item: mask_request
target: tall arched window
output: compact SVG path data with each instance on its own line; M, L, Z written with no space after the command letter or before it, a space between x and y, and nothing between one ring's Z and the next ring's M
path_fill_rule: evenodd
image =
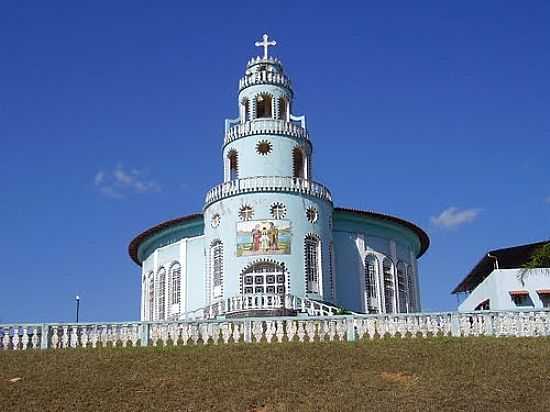
M286 279L284 265L271 261L260 261L252 264L242 272L241 287L242 287L241 292L246 295L251 294L273 294L284 295L286 292Z
M279 119L286 121L288 121L288 103L286 98L282 97L278 99L279 105Z
M212 299L217 299L222 297L223 270L223 243L219 240L215 240L211 245L210 255L211 263L211 273L212 295Z
M417 292L416 287L415 276L413 272L413 269L411 265L407 265L407 279L408 283L409 301L409 312L418 312Z
M397 284L398 288L399 308L399 313L407 313L408 311L409 291L407 279L406 268L405 264L401 261L399 261L396 266L397 270Z
M249 102L249 100L245 98L241 102L241 118L242 122L245 122L251 120Z
M320 279L321 265L320 240L316 235L310 234L305 237L304 246L305 260L306 290L307 293L320 293Z
M153 272L150 272L148 280L148 289L147 294L148 292L147 301L148 316L147 320L149 321L153 321L154 313L154 306L155 302L154 298L155 298L154 276Z
M180 303L181 299L180 295L181 291L181 266L179 262L175 262L170 269L171 276L170 277L171 281L170 290L171 294L170 299L170 304L172 305Z
M377 276L378 278L378 261L376 257L372 255L368 255L365 259L365 293L366 305L365 305L367 313L377 313L378 311Z
M233 150L232 150L227 154L229 166L228 164L229 170L229 180L234 180L239 178L238 163L238 155L237 151Z
M299 147L295 147L293 150L293 176L296 177L301 178L305 178L304 167L304 154L303 150Z
M384 287L385 309L385 313L393 313L394 311L395 290L395 286L393 270L393 265L390 259L384 257L383 262L383 273Z
M267 94L262 94L256 97L256 118L272 118L272 97Z
M157 311L158 317L157 315L157 320L165 320L165 309L166 303L165 299L166 293L166 270L162 267L158 272L158 286L157 291L158 291L157 295L158 299L157 301L158 305Z

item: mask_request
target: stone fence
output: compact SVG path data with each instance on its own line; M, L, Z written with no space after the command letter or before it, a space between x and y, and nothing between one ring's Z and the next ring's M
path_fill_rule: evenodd
M153 322L34 324L0 324L0 350L62 349L69 348L91 348L111 346L124 347L133 346L185 345L245 343L280 343L284 342L353 341L363 339L379 339L387 337L414 338L420 337L425 338L440 336L464 337L469 336L520 336L531 337L550 336L550 311L546 310L531 311L455 313L457 312L377 315L349 315L314 317L286 317L223 319L188 322L181 321Z

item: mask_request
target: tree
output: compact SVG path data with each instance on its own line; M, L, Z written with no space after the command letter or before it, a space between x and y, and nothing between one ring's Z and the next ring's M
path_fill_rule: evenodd
M522 265L522 268L519 274L520 279L523 285L525 280L532 271L536 269L540 269L550 275L550 242L548 242L535 250L535 251L530 258L526 263Z

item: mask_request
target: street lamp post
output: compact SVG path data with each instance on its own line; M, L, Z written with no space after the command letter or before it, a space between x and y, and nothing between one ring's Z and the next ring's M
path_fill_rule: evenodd
M80 298L77 294L76 299L76 323L80 322L79 321L79 308L80 302Z

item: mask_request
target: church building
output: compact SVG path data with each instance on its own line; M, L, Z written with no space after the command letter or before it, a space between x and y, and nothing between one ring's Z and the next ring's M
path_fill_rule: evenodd
M250 60L238 85L238 118L225 121L223 147L223 180L206 193L202 212L164 222L141 233L129 245L129 255L141 269L141 321L185 319L192 313L200 312L202 317L319 314L333 313L337 307L364 313L408 313L421 311L417 258L423 256L429 245L428 235L414 224L399 218L376 212L336 207L329 188L315 181L315 172L312 159L314 138L308 134L305 116L293 113L294 88L280 60L269 55L268 48L277 44L266 36L255 45L263 48L263 55Z

